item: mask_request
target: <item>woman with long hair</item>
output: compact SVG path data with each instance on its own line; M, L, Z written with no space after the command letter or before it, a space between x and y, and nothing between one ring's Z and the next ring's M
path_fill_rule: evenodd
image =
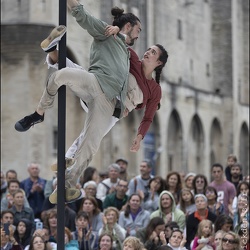
M150 213L142 208L141 205L142 199L139 194L132 194L128 199L127 205L125 211L120 212L119 220L118 224L124 228L127 232L127 236L134 236L136 235L136 231L140 229L141 228L145 228L147 225L149 221L150 217Z
M48 250L47 246L44 240L41 236L37 235L35 236L34 236L31 238L29 250Z
M153 217L149 222L146 228L141 229L137 230L136 235L136 237L140 239L141 242L143 242L144 246L147 250L153 250L157 247L162 245L167 244L164 231L165 229L165 224L164 220L160 217ZM164 234L164 236L162 239L161 234ZM163 243L162 241L163 238Z
M238 235L232 231L227 231L223 236L221 240L221 242L217 250L239 250L240 248L240 241Z
M97 233L99 232L103 225L103 221L102 220L103 214L100 210L98 206L97 202L95 198L91 196L87 196L82 199L82 201L79 212L80 211L83 211L87 213L88 214L90 226L92 230L93 231Z
M198 194L204 194L205 196L205 189L208 185L207 177L205 175L201 174L198 174L194 177L193 182L193 190L194 196Z
M186 216L187 216L192 213L196 211L196 207L194 199L194 196L192 192L189 188L182 188L180 192L179 204L175 207L183 211Z
M55 208L49 209L51 210L46 211L46 213L44 221L45 226L48 228L49 232L49 239L48 241L57 243L56 242L56 238L55 238L57 230L57 209Z
M113 242L112 235L108 233L102 233L104 234L100 235L98 242L98 250L114 250L112 246L113 244Z
M180 203L179 202L179 198L180 192L182 188L182 184L181 177L179 173L175 171L171 171L173 172L169 172L166 177L166 190L170 192L171 192L175 199L176 204Z

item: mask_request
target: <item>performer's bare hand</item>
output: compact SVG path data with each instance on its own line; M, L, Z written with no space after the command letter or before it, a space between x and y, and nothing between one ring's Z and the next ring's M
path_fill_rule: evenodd
M137 136L134 140L130 149L131 152L137 152L138 151L140 147L140 143L142 139L142 135L140 134L138 135Z
M118 34L120 30L118 26L107 25L107 27L105 29L105 36L110 37L108 36L114 35L115 40L116 39L116 35Z

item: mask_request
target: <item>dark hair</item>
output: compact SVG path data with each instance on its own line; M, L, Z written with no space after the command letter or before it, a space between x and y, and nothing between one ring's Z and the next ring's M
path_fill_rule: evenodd
M124 13L124 9L121 9L117 7L113 7L111 10L111 13L114 18L114 20L112 24L114 26L118 26L121 30L126 23L130 23L133 28L138 22L140 22L139 18L132 13Z
M208 185L207 177L205 175L201 174L197 174L194 178L192 184L193 184L194 194L195 195L197 194L196 181L199 177L200 178L204 179L204 188L203 193L205 196L205 189Z
M89 221L89 217L87 213L83 211L80 211L76 214L75 221L78 220L78 219L83 217L85 219Z
M219 163L214 163L211 168L212 171L214 167L218 167L221 168L222 172L223 170L223 166Z
M219 230L221 230L222 226L226 224L231 224L230 230L233 230L233 220L229 215L223 214L222 214L218 215L218 216L214 223L214 231L217 232Z
M159 190L155 191L159 194L164 190L166 189L165 184L166 184L164 179L160 176L156 176L152 178L149 180L148 188L149 187L150 189L150 184L153 182L151 181L158 180L160 181L160 186Z
M19 244L24 248L28 245L30 244L30 242L32 235L32 225L31 221L25 218L21 218L17 223L16 225L16 229L14 233L14 237ZM26 230L23 237L21 239L19 236L18 229L17 231L18 225L21 223L19 222L23 222L25 224L26 228Z
M40 235L36 235L32 237L30 243L29 250L34 250L34 245L33 247L34 239L38 237L42 239L44 243L45 248L43 249L47 250L47 245L44 240Z
M192 192L189 188L182 188L180 192L180 193L179 197L180 196L179 200L180 208L186 215L186 205L182 198L182 193L185 191L190 193L191 195L191 204L195 204L194 196Z
M179 225L176 223L178 222L172 221L169 222L165 224L165 229L169 227L171 230L175 230L179 229Z
M13 183L17 183L19 186L20 188L20 182L16 179L14 180L10 180L7 185L9 189L10 184Z
M218 194L217 195L217 190L212 186L207 186L205 189L205 194L206 196L206 191L209 190L214 192L216 197L215 196L215 200L217 200Z
M242 167L240 163L234 163L231 167L232 170L232 167L239 167L242 172Z
M160 44L156 44L156 45L161 51L161 53L159 57L159 61L163 62L162 63L162 64L158 66L154 69L155 73L155 79L158 84L160 84L160 77L162 70L167 62L168 58L168 53L165 48L161 45ZM159 102L158 106L158 110L159 110L161 105L160 104Z
M177 183L175 191L176 193L180 192L180 191L182 188L182 183L181 178L179 173L175 171L172 171L168 173L166 177L166 190L169 190L169 186L168 181L169 179L172 175L176 175L177 177Z
M14 219L14 213L10 210L4 210L2 211L1 212L1 217L2 219L4 215L8 213L12 214L12 215Z
M82 181L82 186L87 182L93 180L93 178L92 180L94 173L98 170L94 167L91 166L87 167L84 171Z
M155 217L151 219L148 224L145 230L145 236L147 240L151 235L155 229L158 225L165 225L165 224L164 220L160 217Z
M243 181L239 182L239 183L237 187L237 191L236 189L237 193L236 197L237 196L242 192L240 190L242 185L246 185L248 188L249 190L250 188L250 183L246 181Z
M138 196L141 202L142 200L142 199L140 195L135 193L134 193L130 195L128 199L126 207L124 213L125 217L129 217L130 211L130 207L129 202L132 198L134 196Z
M111 248L112 250L113 240L111 233L105 232L106 233L102 233L99 237L98 242L98 249L100 249L100 245L101 239L105 236L106 236L110 237L111 241Z
M14 169L11 169L7 170L7 171L5 175L7 178L8 173L12 173L16 175L17 175L17 173Z

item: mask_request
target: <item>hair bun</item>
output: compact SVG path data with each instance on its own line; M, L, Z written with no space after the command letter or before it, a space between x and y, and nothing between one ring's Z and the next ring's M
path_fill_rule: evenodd
M115 17L113 18L118 18L124 13L124 9L121 9L117 7L113 7L111 10L112 17L113 16Z

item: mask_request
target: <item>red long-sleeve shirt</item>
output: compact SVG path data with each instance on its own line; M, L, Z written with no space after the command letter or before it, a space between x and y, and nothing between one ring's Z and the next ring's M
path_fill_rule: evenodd
M130 52L130 73L133 74L143 94L143 103L139 105L137 105L136 109L141 109L145 107L145 111L142 120L138 129L138 133L136 134L140 134L144 137L148 130L152 122L159 103L160 103L161 98L162 94L160 85L153 79L151 80L146 79L142 66L142 62L139 59L139 58L133 49L129 48Z

